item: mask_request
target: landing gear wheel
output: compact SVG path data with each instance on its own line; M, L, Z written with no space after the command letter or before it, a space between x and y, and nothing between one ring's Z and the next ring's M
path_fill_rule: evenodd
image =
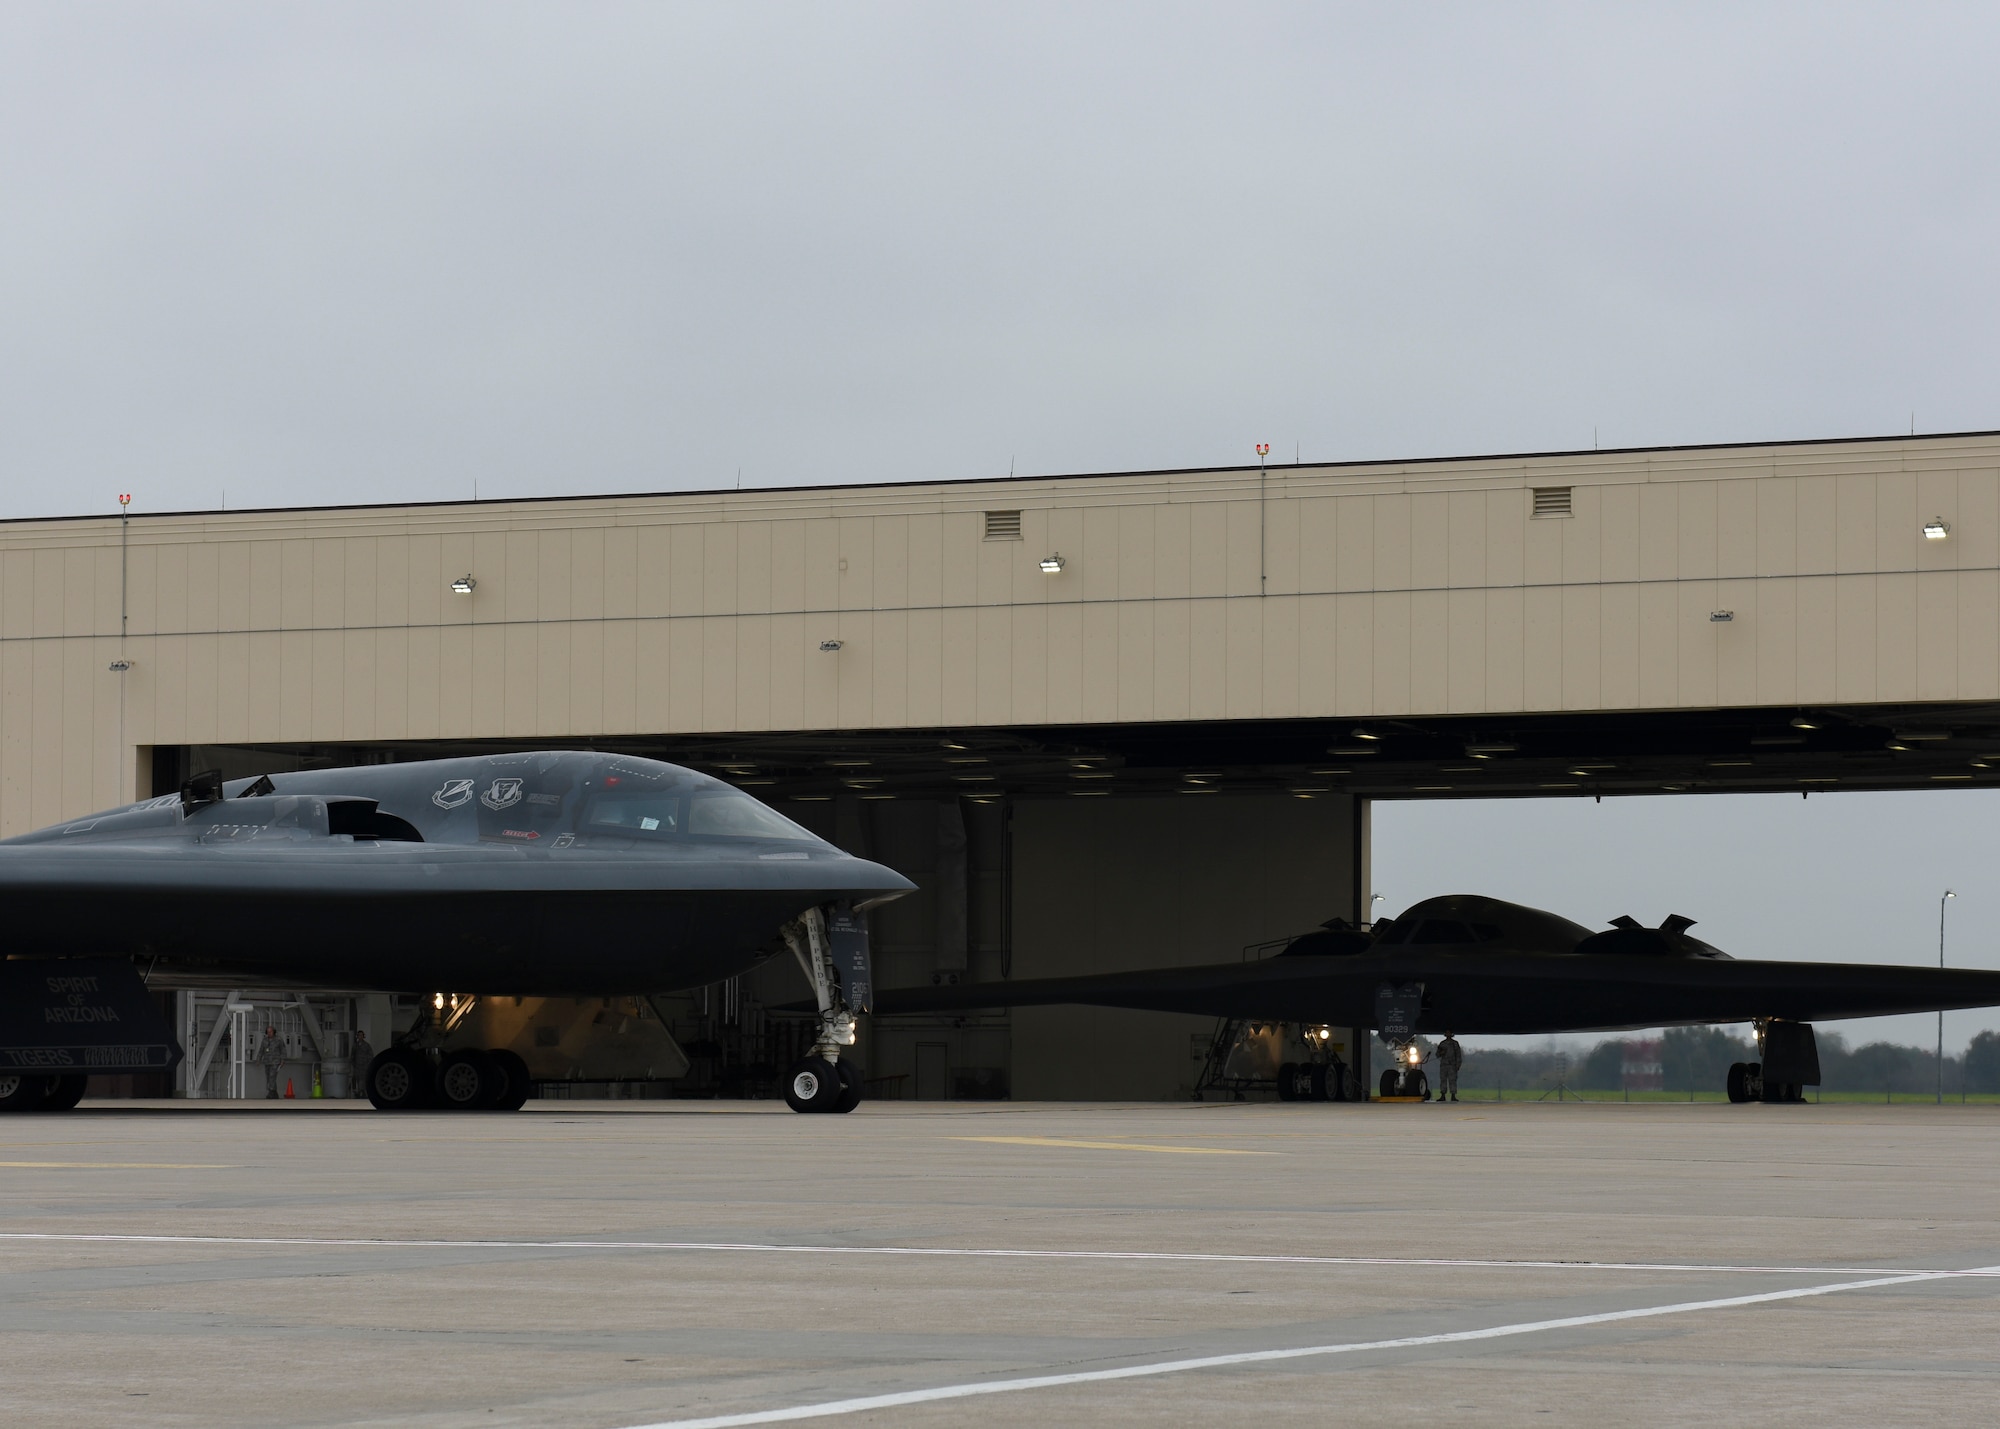
M392 1047L374 1056L367 1070L364 1091L377 1110L396 1111L419 1109L430 1105L435 1077L428 1058L409 1047Z
M1304 1099L1319 1102L1328 1101L1328 1068L1323 1065L1313 1065L1303 1069L1305 1073Z
M823 1112L831 1109L841 1094L841 1083L835 1067L819 1057L808 1057L798 1062L787 1072L784 1085L784 1099L794 1112Z
M1384 1069L1379 1082L1379 1095L1385 1098L1394 1097L1401 1094L1399 1072L1394 1068Z
M46 1098L52 1079L43 1076L9 1073L0 1076L0 1113L32 1111L39 1109Z
M438 1102L446 1110L485 1110L494 1106L507 1090L506 1076L491 1055L480 1049L462 1049L446 1055L439 1068L437 1080Z
M1416 1096L1427 1102L1431 1099L1431 1095L1426 1072L1419 1069L1411 1074L1409 1090L1407 1094Z
M1297 1101L1296 1078L1298 1064L1294 1062L1283 1062L1278 1071L1276 1085L1278 1100L1285 1102Z
M493 1104L496 1110L519 1111L532 1094L533 1086L527 1063L519 1054L507 1049L497 1049L488 1054L505 1077L505 1089Z
M59 1112L74 1109L82 1099L88 1082L88 1074L69 1074L50 1078L46 1095L37 1110L48 1112Z
M840 1092L830 1110L836 1113L848 1113L857 1108L865 1095L860 1071L849 1061L844 1059L834 1065L840 1084Z
M1726 1085L1727 1100L1732 1103L1742 1103L1748 1100L1745 1088L1745 1064L1739 1062L1730 1064L1727 1072Z

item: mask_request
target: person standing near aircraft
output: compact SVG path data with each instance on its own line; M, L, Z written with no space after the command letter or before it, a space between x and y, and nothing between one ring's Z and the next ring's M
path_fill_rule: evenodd
M357 1027L354 1033L351 1056L352 1066L352 1093L358 1096L366 1096L368 1069L374 1058L374 1052L366 1037L365 1031Z
M266 1099L278 1098L278 1074L284 1059L284 1049L278 1038L275 1026L267 1026L260 1049L258 1059L264 1068L266 1085Z
M1439 1102L1457 1102L1457 1085L1464 1054L1461 1046L1449 1030L1436 1049L1436 1053L1440 1075Z

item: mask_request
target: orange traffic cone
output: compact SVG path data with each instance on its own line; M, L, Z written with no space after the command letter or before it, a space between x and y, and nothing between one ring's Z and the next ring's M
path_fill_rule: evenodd
M284 1095L285 1099L295 1099L295 1092L292 1079L288 1078L286 1084Z

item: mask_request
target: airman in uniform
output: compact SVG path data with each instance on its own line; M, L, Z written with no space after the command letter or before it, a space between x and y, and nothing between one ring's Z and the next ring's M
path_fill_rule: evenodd
M267 1026L259 1052L258 1059L265 1071L266 1089L266 1099L274 1099L279 1096L278 1087L279 1071L284 1060L284 1048L279 1040L275 1026Z
M1435 1050L1440 1076L1439 1102L1458 1102L1457 1092L1458 1078L1464 1056L1462 1048L1451 1033L1447 1033Z

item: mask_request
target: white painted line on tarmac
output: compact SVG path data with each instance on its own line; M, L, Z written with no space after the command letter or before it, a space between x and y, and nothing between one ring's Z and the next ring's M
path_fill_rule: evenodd
M1112 1141L1101 1141L1025 1136L951 1136L950 1140L1040 1147L1207 1155L1238 1155L1271 1156L1284 1154L1272 1151Z
M1936 1268L1916 1272L1892 1266L1758 1265L1671 1262L1388 1257L1067 1249L859 1246L741 1242L457 1238L267 1237L188 1234L50 1232L0 1232L0 1244L35 1242L299 1248L414 1249L507 1249L683 1253L729 1253L1141 1262L1322 1267L1371 1267L1774 1275L1854 1275L1893 1276L1912 1273L1934 1278L2000 1278L2000 1266L1964 1269Z
M152 1163L130 1162L65 1161L0 1160L0 1168L57 1169L242 1169L237 1165L205 1163Z
M717 1429L820 1418L962 1398L1309 1358L1472 1342L1664 1316L1725 1309L1947 1278L1964 1272L1921 1272L1733 1297L1670 1304L1420 1336L1246 1352L1147 1363L1110 1369L972 1382L760 1411L653 1422L632 1429ZM2000 1267L1984 1267L1979 1273L2000 1273Z
M1031 1249L982 1249L952 1245L792 1245L767 1241L517 1241L513 1239L394 1239L332 1235L143 1235L105 1231L0 1231L0 1244L57 1241L102 1245L259 1245L368 1251L646 1251L764 1255L899 1255L1007 1261L1151 1261L1197 1265L1305 1265L1465 1271L1641 1271L1679 1275L1901 1275L1909 1269L1903 1265L1712 1265L1698 1261L1483 1261L1461 1257L1406 1257L1399 1255L1237 1255L1223 1251L1035 1251ZM2000 1278L2000 1264L1963 1271L1921 1271L1929 1277Z

